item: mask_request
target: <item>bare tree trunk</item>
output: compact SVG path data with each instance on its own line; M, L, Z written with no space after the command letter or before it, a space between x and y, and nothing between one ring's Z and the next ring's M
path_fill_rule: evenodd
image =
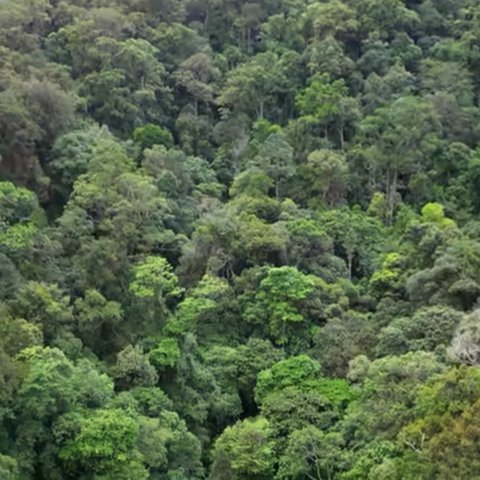
M386 190L385 195L386 193L387 202L389 201L390 195L390 168L387 169L386 180Z
M264 102L262 99L259 103L258 116L259 119L263 119L264 117Z
M204 29L206 33L208 30L209 14L209 10L208 3L207 1L207 6L205 12L204 25Z
M345 150L345 143L344 128L343 123L342 123L339 128L339 135L341 150Z
M393 177L389 186L387 199L388 209L388 223L391 225L393 221L393 217L395 206L395 199L397 190L398 176L398 170L396 167L393 172Z
M347 263L349 279L350 280L352 279L353 267L353 258L354 256L352 252L348 252L350 253L347 253Z

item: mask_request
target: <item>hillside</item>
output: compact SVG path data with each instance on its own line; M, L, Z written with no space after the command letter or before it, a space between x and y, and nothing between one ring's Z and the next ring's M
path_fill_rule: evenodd
M474 0L2 0L0 4L0 480L470 480L480 477L480 7Z

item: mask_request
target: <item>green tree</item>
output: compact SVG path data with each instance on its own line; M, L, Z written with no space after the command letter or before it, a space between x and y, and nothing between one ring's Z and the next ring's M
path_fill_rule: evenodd
M83 359L76 364L67 358L63 352L58 349L34 347L23 351L17 358L18 367L22 373L21 383L17 393L17 399L14 411L16 416L16 457L18 458L21 475L28 477L38 470L45 479L49 476L62 477L62 467L59 460L57 429L61 425L63 416L72 414L90 408L102 408L113 397L113 382L104 374L100 373L90 361Z
M428 155L439 131L439 121L431 103L427 100L418 101L414 96L406 96L400 98L387 107L382 107L363 119L360 125L360 134L369 156L373 162L370 172L373 176L377 172L384 175L385 192L388 208L388 218L391 223L394 211L399 202L398 195L398 186L401 179L421 169L421 159ZM415 127L412 131L412 121Z
M268 421L260 416L254 419L248 419L227 428L217 440L213 452L213 462L210 479L230 479L234 480L252 479L261 480L271 478L274 471L275 458L274 453L274 444L270 437L270 431Z
M371 362L363 362L357 373L354 372L360 365L359 361L365 359L359 356L356 362L351 364L350 377L353 379L359 375L362 379L362 385L357 402L352 402L345 418L345 426L347 430L354 428L350 433L352 440L356 445L363 446L373 438L380 440L394 440L399 431L414 417L410 405L414 400L417 389L431 377L443 371L445 367L436 358L431 352L419 352L411 352L401 356L390 356Z
M154 368L150 363L148 358L144 353L141 347L130 345L118 353L116 363L113 367L111 373L116 382L117 389L127 389L136 386L154 386L157 382L158 376Z
M179 284L177 276L174 274L173 269L165 258L158 256L149 256L132 267L132 279L129 285L129 290L133 298L131 309L128 316L141 318L145 329L150 329L160 328L168 317L170 311L182 295L183 291Z
M324 204L329 207L333 207L337 206L343 202L348 188L348 166L345 156L339 153L329 150L315 150L308 155L307 162L298 170L304 182L304 188L302 195L311 202L319 196Z
M76 322L76 330L83 343L98 354L106 353L113 350L112 344L115 346L122 341L119 339L113 340L113 338L120 336L118 330L122 325L124 315L121 304L113 301L109 301L99 292L95 290L86 290L84 298L77 298L74 303L74 315Z
M328 74L317 74L312 79L309 86L301 93L297 97L297 106L302 116L309 122L316 123L323 128L324 137L328 139L329 128L334 128L338 135L339 143L343 150L345 147L345 130L347 123L355 120L357 114L356 109L357 108L355 100L348 96L348 88L343 80L331 80Z
M14 458L4 455L0 455L0 473L5 480L15 480L18 476L18 468L16 460Z
M97 48L110 50L111 54L102 59L102 68L87 75L83 79L81 92L84 96L94 118L101 123L105 123L116 130L125 131L131 131L132 127L139 123L146 123L162 120L162 109L157 108L163 103L163 109L168 108L169 98L169 90L164 84L164 67L156 58L158 51L148 40L130 38L122 42L118 42L100 38L96 42Z
M396 319L386 327L382 329L378 336L379 342L377 346L377 351L382 355L397 354L415 350L431 351L435 351L440 354L445 353L445 349L452 341L455 332L463 317L462 313L449 307L435 306L419 309L412 317L402 318Z
M190 97L193 102L193 111L196 117L199 111L199 103L204 104L207 108L214 103L214 94L215 84L220 74L220 72L213 62L211 57L205 53L200 52L193 55L181 63L175 75L177 86L184 91Z
M419 20L416 12L410 9L400 0L389 0L385 3L378 0L367 0L356 6L360 17L360 28L378 35L382 38L388 38L394 35L398 30L411 28Z
M12 311L17 317L26 319L39 327L43 333L44 338L47 344L51 344L66 332L72 329L74 320L70 297L56 285L36 282L29 282L22 287L12 304Z
M311 30L311 34L315 39L320 40L330 35L342 40L354 35L358 27L358 22L355 16L355 12L349 6L349 5L337 0L326 4L312 4L308 6L303 14L303 20Z
M44 225L44 217L37 198L34 193L24 188L16 187L12 182L0 182L0 203L2 212L0 215L0 247L6 253L12 254L21 252L31 243L39 228Z
M341 294L320 279L310 275L305 275L293 267L268 268L267 275L261 281L253 301L247 305L243 315L248 322L262 326L270 337L279 345L284 345L297 350L299 346L308 342L309 332L314 320L318 323L326 315L325 311L327 302L332 303L339 298L334 294Z
M162 145L170 149L173 145L173 136L168 130L157 125L152 124L148 124L141 127L136 128L133 133L133 138L136 143L139 144L142 150L151 148L155 145Z
M263 170L274 180L275 190L275 198L280 201L280 186L285 184L295 174L295 167L293 161L293 150L283 136L278 134L271 134L260 147L255 161L259 166Z
M52 148L51 155L51 159L48 165L48 169L53 177L54 187L67 200L76 179L81 175L87 172L90 159L93 155L95 145L100 138L104 136L109 136L106 130L95 125L86 129L78 130L73 130L57 138Z
M346 463L346 455L343 450L343 441L341 435L337 433L326 433L312 425L296 431L291 434L288 441L288 445L285 452L280 458L279 472L275 478L281 479L302 478L306 478L318 480L334 478L336 473L342 470L342 468Z
M139 424L125 412L117 409L109 410L99 410L89 417L79 419L78 427L78 433L61 448L59 456L66 465L67 471L76 472L86 478L125 479L131 478L148 479L148 473L142 462L143 458L137 447L139 436Z
M347 271L347 275L350 279L356 275L363 276L369 269L371 270L377 257L380 252L385 241L385 235L381 223L369 217L359 209L349 209L343 208L326 211L318 216L319 220L323 224L327 234L333 239L334 247L334 253L345 261Z
M281 70L278 56L272 52L266 52L256 56L249 62L241 65L230 72L225 88L218 99L221 106L231 106L235 109L242 111L248 114L254 114L257 119L261 119L269 113L273 99L285 89L286 79L286 72Z

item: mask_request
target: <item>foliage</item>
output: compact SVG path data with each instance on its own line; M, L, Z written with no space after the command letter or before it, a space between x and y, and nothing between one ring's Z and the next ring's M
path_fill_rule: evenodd
M111 0L0 0L0 478L10 480L391 480L480 479L479 443L480 287L480 81L480 8L474 0Z

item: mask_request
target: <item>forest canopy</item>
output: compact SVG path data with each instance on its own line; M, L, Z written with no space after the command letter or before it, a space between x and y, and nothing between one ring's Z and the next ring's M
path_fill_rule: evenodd
M2 0L0 6L0 476L1 480L468 480L480 477L480 53L480 4L474 0Z

